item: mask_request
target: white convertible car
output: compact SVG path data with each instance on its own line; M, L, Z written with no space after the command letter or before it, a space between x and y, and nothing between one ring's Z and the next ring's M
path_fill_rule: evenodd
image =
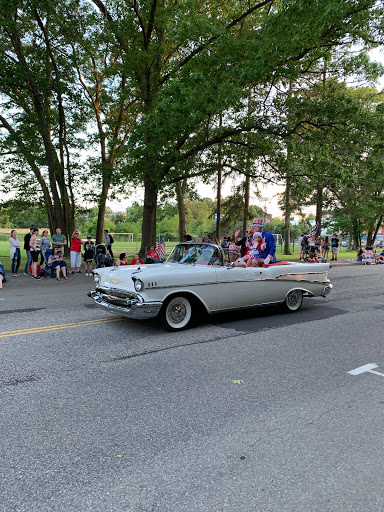
M285 310L296 311L300 308L304 297L324 296L329 293L332 287L328 279L329 264L312 264L284 262L256 267L241 268L224 262L224 255L220 246L210 244L186 242L176 245L166 262L162 264L156 264L99 268L93 271L94 288L88 294L99 306L107 311L131 318L144 319L158 316L164 328L173 331L184 329L189 325L194 315L203 310L210 314L276 303L282 305Z

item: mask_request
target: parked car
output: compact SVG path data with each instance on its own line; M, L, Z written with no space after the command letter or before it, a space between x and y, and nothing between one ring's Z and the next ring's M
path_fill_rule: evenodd
M344 238L341 243L342 248L343 247L347 247L348 245L349 238L347 237L348 238Z
M240 268L225 262L222 248L215 244L187 242L176 244L166 263L102 268L95 269L92 276L96 287L87 294L104 310L131 318L140 319L159 317L163 327L171 331L177 331L188 327L194 315L203 310L210 314L270 304L281 304L286 311L296 311L301 307L304 296L309 297L324 296L329 293L332 287L328 279L329 264L325 263L317 264L283 262L257 267Z

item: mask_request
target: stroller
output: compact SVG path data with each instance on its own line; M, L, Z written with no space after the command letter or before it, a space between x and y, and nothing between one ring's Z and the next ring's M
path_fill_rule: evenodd
M324 263L327 261L326 260L323 256L319 254L318 249L315 245L307 245L303 246L303 248L304 262L308 263L309 262L315 262Z
M109 267L114 266L114 261L111 257L107 255L107 251L105 246L102 244L98 244L95 248L95 255L94 259L96 268Z

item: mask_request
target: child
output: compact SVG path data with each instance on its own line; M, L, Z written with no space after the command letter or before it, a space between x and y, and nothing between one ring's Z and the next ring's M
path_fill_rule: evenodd
M91 238L91 236L88 236L86 241L83 246L84 250L84 257L86 276L91 276L92 274L92 262L94 258L95 252L95 246Z
M366 249L364 250L363 257L362 261L364 265L370 264L374 264L375 262L374 253L371 246L366 246Z
M308 263L318 263L319 261L318 251L319 250L315 249L311 252L311 257L308 261Z
M263 239L260 232L255 232L251 242L251 246L248 253L249 258L248 261L248 266L258 267L262 267L264 263L263 251L265 250L266 246L265 239Z

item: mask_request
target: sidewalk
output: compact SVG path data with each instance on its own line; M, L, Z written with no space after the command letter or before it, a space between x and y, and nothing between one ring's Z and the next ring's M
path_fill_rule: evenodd
M360 262L358 262L346 260L340 260L336 261L328 261L330 268L338 267L353 266L360 266L363 264Z
M67 281L62 278L59 282L54 278L52 278L48 275L47 277L43 277L39 280L35 280L29 274L28 276L21 272L17 277L13 277L12 274L6 274L7 281L3 284L3 289L11 288L15 290L20 289L26 290L33 289L40 292L52 288L56 288L60 293L69 287L71 288L79 286L80 289L84 287L88 283L90 288L93 287L93 278L85 275L85 271L80 274L68 274L68 279ZM2 293L0 289L0 294Z

